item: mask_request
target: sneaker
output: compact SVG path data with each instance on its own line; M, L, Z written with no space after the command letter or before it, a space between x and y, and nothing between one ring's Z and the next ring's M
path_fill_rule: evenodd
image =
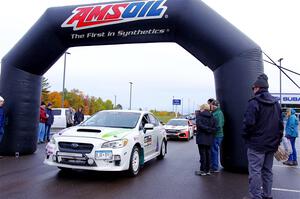
M212 173L219 173L221 171L217 169L215 169L217 170L213 169L209 171Z
M293 162L288 160L288 161L283 162L284 165L292 166L293 164Z
M298 164L298 162L296 161L292 161L292 166L297 166Z
M211 172L209 171L210 172L206 172L206 175L211 175Z
M195 175L198 175L203 176L208 175L203 171L195 171Z

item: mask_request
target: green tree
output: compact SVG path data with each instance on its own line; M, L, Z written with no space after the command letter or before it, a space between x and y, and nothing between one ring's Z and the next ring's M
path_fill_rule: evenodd
M50 87L51 89L50 82L49 84L48 79L43 76L42 79L42 100L44 101L48 101L48 93L50 92L49 89Z

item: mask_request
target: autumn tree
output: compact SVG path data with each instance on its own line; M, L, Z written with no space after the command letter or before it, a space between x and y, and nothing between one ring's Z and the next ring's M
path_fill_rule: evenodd
M47 90L51 87L49 81L48 83L48 79L43 76L42 79L42 100L44 101L48 101L48 93L51 91Z

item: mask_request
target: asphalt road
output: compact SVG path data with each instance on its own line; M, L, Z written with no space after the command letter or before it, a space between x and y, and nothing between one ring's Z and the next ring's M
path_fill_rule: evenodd
M169 141L168 146L168 153L163 161L153 160L147 163L136 178L128 177L123 173L119 172L110 173L81 171L63 172L55 167L48 166L43 164L44 152L45 145L39 145L37 152L32 155L16 157L5 157L0 160L0 199L58 199L62 198L69 199L142 199L182 199L186 198L191 199L240 199L247 194L248 181L247 180L247 174L240 174L228 172L223 170L211 176L195 176L193 172L199 168L199 157L195 143L195 139L188 142ZM274 174L273 193L274 199L300 199L300 167L288 167L274 161Z

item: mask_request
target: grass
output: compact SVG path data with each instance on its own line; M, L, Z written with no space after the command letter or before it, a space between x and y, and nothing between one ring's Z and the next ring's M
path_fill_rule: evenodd
M174 118L174 116L172 115L162 116L156 115L157 118L164 123L167 123L169 120Z

